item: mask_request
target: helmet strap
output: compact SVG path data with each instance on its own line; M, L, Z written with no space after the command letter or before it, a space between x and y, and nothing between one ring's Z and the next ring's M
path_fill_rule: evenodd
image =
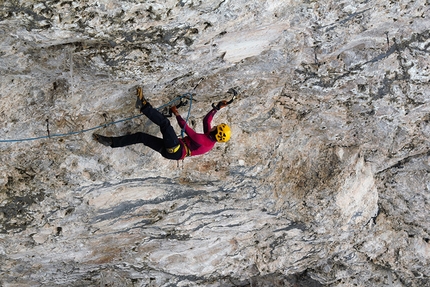
M217 129L212 130L214 131L210 131L209 136L211 139L217 141L216 139Z

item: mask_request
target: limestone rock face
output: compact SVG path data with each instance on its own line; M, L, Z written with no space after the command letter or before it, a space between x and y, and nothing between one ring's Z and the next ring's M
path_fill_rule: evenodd
M430 125L429 1L284 1L278 0L256 1L110 1L17 1L5 0L0 5L0 156L0 286L430 286ZM227 122L234 132L230 141L216 146L210 153L176 162L167 160L141 144L112 150L91 140L93 132L111 136L141 131L160 136L159 130L134 108L135 88L140 84L153 106L162 107L184 93L194 93L189 125L201 133L201 122L213 103L232 97L225 92L233 86L240 93L234 103L216 114L213 123ZM187 108L181 108L182 115L187 117ZM172 117L172 125L181 133Z

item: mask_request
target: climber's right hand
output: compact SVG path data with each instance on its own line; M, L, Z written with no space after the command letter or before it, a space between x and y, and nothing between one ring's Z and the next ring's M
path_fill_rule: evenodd
M179 114L179 113L176 106L171 106L173 107L170 107L171 112L176 116L180 115Z

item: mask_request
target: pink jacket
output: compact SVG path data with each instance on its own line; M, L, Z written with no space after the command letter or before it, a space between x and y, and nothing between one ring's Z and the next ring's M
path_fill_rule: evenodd
M181 159L185 158L187 155L187 148L189 149L190 155L188 156L194 156L203 154L211 150L214 146L217 139L210 137L211 123L214 116L217 111L216 109L212 109L205 117L203 120L203 124L204 134L197 133L187 125L184 119L180 115L176 116L179 126L186 132L187 136L180 140L181 144L186 146L185 148L183 145L183 151Z

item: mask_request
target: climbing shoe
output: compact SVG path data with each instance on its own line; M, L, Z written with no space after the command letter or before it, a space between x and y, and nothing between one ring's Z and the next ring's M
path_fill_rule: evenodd
M112 138L110 137L108 137L96 134L93 134L93 139L102 144L106 146L111 146L112 144Z
M137 87L137 97L135 107L140 110L148 105L150 105L149 104L143 95L142 89L141 87Z

